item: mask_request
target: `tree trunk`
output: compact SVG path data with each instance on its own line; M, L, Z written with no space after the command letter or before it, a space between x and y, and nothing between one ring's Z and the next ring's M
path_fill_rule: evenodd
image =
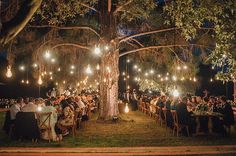
M117 50L112 52L105 54L107 55L102 56L101 60L100 87L100 104L99 115L99 119L104 120L111 120L117 117L118 117L119 113L118 108L118 86L119 70L118 66L119 56L119 51Z

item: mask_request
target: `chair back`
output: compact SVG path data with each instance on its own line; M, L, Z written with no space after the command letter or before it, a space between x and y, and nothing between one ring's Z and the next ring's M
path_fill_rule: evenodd
M38 124L39 129L50 129L51 127L51 118L52 112L48 112L44 113L36 113Z
M35 118L35 113L33 112L19 112L16 114L15 127L15 136L18 138L22 138L20 137L31 139L38 139L40 136L39 129L37 124L37 120Z

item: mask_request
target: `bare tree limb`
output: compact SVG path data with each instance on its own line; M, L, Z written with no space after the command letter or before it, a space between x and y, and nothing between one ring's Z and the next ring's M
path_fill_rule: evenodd
M98 13L100 13L98 10L86 4L82 3L80 3L81 5L94 11Z
M92 32L98 36L100 38L101 38L100 34L95 30L93 28L86 26L61 26L47 25L33 26L31 25L27 27L32 28L53 28L57 29L70 30L88 30Z
M179 45L162 45L152 46L144 47L128 51L124 52L119 55L119 57L121 57L125 55L141 51L146 50L155 49L164 48L179 47L183 47L194 46L205 47L209 47L205 45L191 44L187 44L181 45L181 44Z
M60 43L62 44L57 44L50 48L53 49L63 46L72 46L82 49L90 50L90 48L79 44L73 43Z
M113 13L113 14L117 14L118 12L122 10L123 7L133 2L133 0L129 0L129 1L125 3L125 4L118 7L116 9Z
M26 25L32 17L41 4L42 0L25 0L21 7L14 18L7 22L2 24L2 27L0 35L0 43L5 44L14 38Z

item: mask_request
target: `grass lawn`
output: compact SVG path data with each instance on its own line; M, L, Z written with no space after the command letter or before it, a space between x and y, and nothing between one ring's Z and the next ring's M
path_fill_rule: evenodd
M89 121L78 131L78 135L74 138L70 135L65 137L61 143L55 142L48 143L47 141L40 141L37 143L33 143L30 141L12 141L6 136L2 130L0 130L0 146L7 146L30 147L123 147L146 146L174 146L207 145L236 145L236 132L234 131L231 135L227 137L215 136L201 136L189 137L181 136L179 137L173 136L171 131L159 126L153 119L149 117L138 111L122 115L122 118L131 121L122 121L118 123L102 123L97 121L95 116ZM0 112L0 125L2 128L4 118L4 114Z

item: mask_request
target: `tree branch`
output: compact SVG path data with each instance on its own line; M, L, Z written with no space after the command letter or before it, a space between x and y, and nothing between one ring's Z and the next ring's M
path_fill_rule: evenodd
M8 42L14 38L25 26L32 17L41 4L42 0L25 0L21 7L14 18L13 18L9 21L5 23L3 23L0 35L0 43L6 44Z
M125 4L118 7L116 9L113 13L114 15L118 13L117 12L121 11L123 7L133 2L133 0L129 0L129 1L125 3Z
M132 35L125 37L118 42L120 43L126 41L132 38L146 35L158 33L163 32L170 31L178 29L181 29L179 28L174 27L172 28L162 29L145 32Z
M85 46L74 43L60 43L62 44L58 44L52 47L51 49L53 49L63 46L72 46L82 49L90 50L90 48Z
M27 27L32 28L53 28L58 29L69 30L73 29L74 30L87 30L91 31L96 34L100 39L101 37L97 31L90 27L86 26L80 26L82 27L78 26L61 26L47 25L33 26L31 25Z
M164 45L150 46L136 49L124 52L119 55L119 57L121 57L125 55L141 51L145 50L156 49L163 48L178 47L183 47L194 46L205 47L209 47L205 45L191 44L186 44L184 45Z
M101 13L96 9L94 8L89 6L89 5L82 3L80 3L81 5L94 11L98 13Z

